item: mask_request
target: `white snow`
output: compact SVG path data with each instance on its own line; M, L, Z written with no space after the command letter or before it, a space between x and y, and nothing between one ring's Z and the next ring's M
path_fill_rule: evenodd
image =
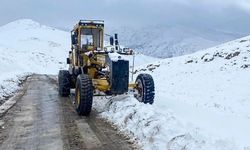
M0 28L0 65L1 63L0 72L0 104L4 102L6 98L13 94L19 87L19 82L26 76L33 73L50 74L56 74L60 68L66 68L66 59L70 45L69 33L45 26L31 20L27 19L23 19L21 20L15 21L1 27Z
M118 126L121 131L125 131L128 135L136 137L143 146L142 149L207 149L205 150L218 149L226 150L230 149L235 150L239 149L242 150L250 149L250 108L250 94L249 90L250 84L250 36L189 55L158 61L152 64L148 64L137 68L137 74L145 72L151 74L155 80L156 92L156 96L154 106L139 104L133 97L123 98L115 97L108 102L101 110L99 104L95 108L100 111L103 117Z
M249 90L250 84L250 36L189 55L161 60L140 54L135 55L136 74L147 72L151 74L155 81L156 92L155 103L152 105L147 105L140 103L134 98L128 95L122 96L117 96L107 100L103 97L95 98L94 105L94 109L100 112L100 116L115 124L120 131L131 137L132 141L138 141L142 149L166 149L177 150L181 149L208 150L214 149L223 150L246 150L250 149L250 108L250 94ZM29 74L33 73L52 74L57 74L59 69L67 69L66 58L70 49L70 34L66 32L42 25L31 20L26 19L16 21L1 27L0 28L0 61L1 65L0 70L0 100L6 99L6 97L13 94L19 87L20 80ZM130 67L133 58L132 56L122 56L130 61Z
M9 65L5 68L0 68L2 70L9 69L3 72L8 72L18 70L26 72L31 72L49 74L53 74L57 73L59 68L66 68L65 60L67 56L68 52L70 48L70 39L68 38L70 35L69 33L45 26L31 20L23 19L8 24L4 26L0 27L0 43L1 61ZM15 69L12 68L16 65Z
M109 53L108 56L111 61L125 60L127 60L123 57L124 56L117 53Z

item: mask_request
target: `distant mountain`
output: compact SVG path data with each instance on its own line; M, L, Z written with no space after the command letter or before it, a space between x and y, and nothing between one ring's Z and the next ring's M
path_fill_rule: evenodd
M167 26L159 25L154 26L149 26L140 28L136 27L117 27L113 28L111 27L107 27L109 33L118 33L119 35L120 43L127 46L137 50L137 51L141 52L146 55L154 56L155 57L166 58L188 54L204 49L232 40L236 39L243 36L238 34L228 33L222 31L218 31L209 29L204 29L200 28L194 29L186 27L180 26L175 26L165 25Z

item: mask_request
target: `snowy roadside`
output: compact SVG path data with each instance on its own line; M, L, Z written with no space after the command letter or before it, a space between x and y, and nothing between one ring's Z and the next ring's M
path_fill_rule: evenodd
M140 103L134 98L131 96L117 96L111 99L99 98L95 99L93 107L96 111L100 113L100 117L106 119L110 123L114 125L114 128L117 128L120 134L124 134L129 137L132 143L138 142L137 144L141 146L140 148L146 150L159 150L163 149L174 150L180 150L184 149L189 150L197 149L202 150L230 150L237 149L233 141L223 140L216 137L212 138L208 135L204 136L198 128L189 129L183 124L178 120L172 112L167 110L163 113L155 106L151 105L147 105Z
M27 80L28 77L32 75L31 73L22 73L18 74L14 74L10 76L5 77L7 76L2 77L1 75L0 86L0 115L4 113L16 103L16 101L12 99L13 95L14 97L22 87L23 83Z
M100 113L100 117L105 118L123 133L127 134L130 138L135 139L142 145L142 149L152 149L156 150L160 149L177 150L181 149L204 150L250 150L249 139L250 112L249 109L250 104L249 97L250 97L249 90L250 80L249 76L250 52L250 37L245 37L240 39L212 48L189 55L163 60L157 62L144 65L136 68L136 74L141 73L150 73L153 77L155 81L156 93L155 102L152 106L142 104L132 97L122 97L118 96L109 100L101 99L94 100L94 108Z
M26 79L26 77L34 73L47 74L57 74L58 70L66 67L65 58L67 56L68 52L69 39L67 38L69 33L45 26L31 20L27 19L22 19L10 23L0 27L0 65L1 63L0 72L0 109L8 107L12 105L11 98L14 95L20 90L22 82ZM14 35L16 36L9 36Z

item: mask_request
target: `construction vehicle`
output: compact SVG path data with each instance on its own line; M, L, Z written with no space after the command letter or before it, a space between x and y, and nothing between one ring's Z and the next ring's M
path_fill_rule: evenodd
M110 45L113 46L112 50L108 50L108 48L104 46L104 21L98 20L80 20L74 27L74 28L71 32L71 49L69 52L69 56L66 63L70 65L68 70L60 70L58 75L59 91L59 95L65 97L69 96L73 90L75 97L73 101L78 115L87 116L90 114L92 108L93 96L113 96L125 94L132 92L139 101L146 104L153 104L155 92L153 78L148 74L139 74L135 82L133 83L129 83L129 61L121 58L121 55L117 54L118 46L118 39L116 34L115 39L110 36Z

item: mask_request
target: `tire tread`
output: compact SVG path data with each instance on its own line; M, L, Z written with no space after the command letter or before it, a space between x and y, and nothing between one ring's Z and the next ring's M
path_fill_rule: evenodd
M66 97L70 95L71 79L71 77L69 71L65 70L60 70L58 75L58 79L59 93L60 96Z
M153 104L154 102L155 92L155 88L153 79L151 75L147 74L139 74L136 80L141 80L141 81L143 85L144 90L142 102L146 104Z
M82 74L77 77L77 82L79 82L77 86L81 86L79 87L80 89L80 103L78 108L76 109L79 115L82 116L88 116L90 113L92 108L93 94L92 80L88 75Z

